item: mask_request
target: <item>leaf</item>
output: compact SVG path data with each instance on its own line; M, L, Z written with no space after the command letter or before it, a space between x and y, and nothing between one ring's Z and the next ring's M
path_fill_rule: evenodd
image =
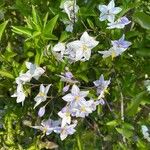
M64 30L61 34L59 41L62 42L66 40L69 36L68 32L65 31Z
M8 78L14 79L14 76L10 73L7 71L0 70L0 75Z
M118 124L117 120L113 120L113 121L106 122L108 123L105 125L109 126L113 126L113 127L118 125Z
M143 12L138 12L136 13L135 13L133 17L134 17L135 21L143 28L149 30L150 30L150 16L146 14Z
M88 18L87 17L87 21L89 25L92 29L94 29L94 25L92 21Z
M49 149L54 149L58 148L58 145L53 142L49 141L45 141L47 142L40 142L39 145L40 149L44 149L42 148Z
M20 35L24 34L30 37L31 35L32 37L33 31L33 30L29 28L20 26L12 26L13 30L12 28L12 31L18 34L22 34Z
M53 31L59 16L60 15L57 15L51 19L46 25L43 32L45 34L52 34Z
M143 99L143 95L145 94L145 91L140 93L133 99L132 100L132 101L128 108L127 109L127 113L130 117L131 116L135 115L138 109L139 105Z
M1 24L0 25L0 39L1 41L2 35L5 29L8 22L8 20L6 21Z

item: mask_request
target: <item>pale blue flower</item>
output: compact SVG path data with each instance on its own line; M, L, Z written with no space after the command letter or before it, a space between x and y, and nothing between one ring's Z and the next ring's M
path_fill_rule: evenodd
M41 117L45 114L45 106L44 106L40 108L38 112L38 116Z
M124 35L118 40L111 41L112 46L109 50L105 51L97 51L101 54L103 54L102 58L103 57L104 58L108 58L106 57L112 56L112 59L117 56L121 55L124 51L128 49L128 48L131 44L131 42L127 41L124 40L125 36Z
M120 48L123 49L127 49L131 44L131 42L127 41L125 41L125 36L123 33L123 36L118 40L111 41L111 42L113 46L114 47L120 49Z
M115 5L114 0L111 0L109 4L107 6L105 5L99 5L99 9L101 13L100 16L100 21L108 20L110 22L114 22L115 18L115 15L121 12L122 9L119 7L115 7Z
M71 110L71 114L72 116L84 118L94 111L96 110L96 106L99 105L99 101L95 101L91 99L92 100L87 101L85 100L81 101L79 105L74 107L72 106L70 110Z
M32 126L32 128L41 130L42 131L46 133L46 135L48 135L52 133L56 128L59 128L57 127L61 124L61 120L57 120L55 121L51 119L47 119L49 120L43 120L41 124L41 126Z
M63 87L63 91L64 93L68 91L70 87L70 85L67 85Z
M63 126L65 127L58 127L54 129L54 132L60 134L61 141L62 140L63 140L69 135L75 134L73 133L77 130L73 129L75 128L77 124L77 120L75 123L68 125Z
M120 18L114 22L108 23L108 25L107 29L112 29L116 28L121 29L123 28L131 22L132 21L129 21L127 17L125 17L125 16Z
M70 102L72 106L73 105L77 105L83 100L85 100L85 97L88 95L89 91L80 91L80 90L77 85L74 84L72 87L71 91L72 92L62 97L63 100L67 102Z
M104 80L104 78L103 74L102 74L99 79L93 82L97 89L97 95L99 95L99 99L102 99L100 98L104 97L104 92L105 94L107 87L108 89L108 85L110 84L110 79L108 80Z

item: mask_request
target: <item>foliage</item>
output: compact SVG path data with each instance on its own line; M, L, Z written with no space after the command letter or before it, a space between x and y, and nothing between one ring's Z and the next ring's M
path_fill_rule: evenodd
M66 25L62 22L68 19L67 14L60 9L61 0L54 1L46 0L1 0L0 3L0 114L1 118L0 122L1 126L0 131L0 149L19 150L58 149L90 150L109 149L144 149L149 150L150 143L144 138L140 126L145 125L150 128L150 117L149 110L150 102L149 93L144 84L145 80L149 80L150 70L149 68L150 64L150 15L149 11L150 2L143 0L129 0L115 1L116 5L121 7L123 10L117 17L126 15L132 22L122 30L114 29L112 30L106 29L107 25L106 22L100 22L99 17L100 13L98 9L98 4L107 4L108 1L100 0L76 1L80 9L77 15L78 19L74 26L73 33L65 31ZM46 136L40 131L30 127L39 124L42 120L50 117L54 119L58 119L57 112L66 104L62 100L62 91L64 84L58 75L65 72L66 66L72 72L76 79L80 81L80 87L90 90L90 95L94 96L95 92L93 89L93 81L97 80L102 73L106 79L112 78L108 89L108 93L105 100L105 105L98 105L97 110L84 119L80 118L78 122L77 130L75 134L68 137L62 142L57 134L53 134ZM57 60L52 53L52 47L59 42L70 42L74 40L79 39L85 30L100 43L93 49L91 57L88 61L83 62L79 61L70 64L66 59L62 62ZM16 88L15 80L21 71L26 72L25 62L29 61L46 68L46 71L39 81L32 79L32 85L25 85L25 89L29 96L26 99L23 106L11 97ZM113 60L110 58L103 59L99 52L110 48L111 40L115 40L120 38L122 34L126 34L126 40L132 42L131 47L120 56L114 58ZM47 84L53 84L50 93L52 98L46 108L46 113L41 119L38 115L38 108L34 109L35 102L33 98L37 95L40 83Z

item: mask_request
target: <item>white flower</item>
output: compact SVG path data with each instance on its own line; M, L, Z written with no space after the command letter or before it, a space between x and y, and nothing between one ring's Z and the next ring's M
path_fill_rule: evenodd
M81 40L78 40L71 42L66 45L68 50L69 55L70 53L69 58L75 61L80 61L78 60L84 61L89 60L91 55L91 49L92 49L96 46L97 46L99 42L94 39L93 37L89 36L87 32L84 32L80 39Z
M59 57L58 56L59 60L62 60L65 53L65 43L63 43L59 42L59 43L55 45L52 49L52 50L54 53L58 53L57 54Z
M63 119L62 120L61 126L63 127L67 124L70 124L71 122L71 118L69 108L67 106L65 107L59 112L58 113L59 117Z
M121 29L123 28L131 22L132 21L129 21L127 17L125 17L125 16L120 18L114 22L108 23L108 25L107 29L112 29L116 28Z
M34 99L36 102L35 107L34 105L34 109L36 107L42 102L46 101L47 97L47 94L51 85L50 83L48 86L44 87L42 83L40 86L40 90L38 94Z
M64 9L64 10L67 14L70 20L72 21L76 19L76 15L79 9L79 6L75 4L75 1L73 0L66 0L62 6L59 6Z
M16 79L16 83L19 84L24 84L28 82L30 82L31 78L32 80L32 75L28 72L24 73L20 73L20 74Z
M112 59L117 56L122 54L124 51L128 49L128 48L131 44L132 43L124 40L125 36L124 35L118 40L111 41L112 47L107 51L97 51L101 54L103 54L103 56L101 57L105 58L111 56L112 56Z
M47 120L42 121L41 126L32 126L32 128L41 130L42 131L46 133L46 135L47 135L51 134L54 130L56 127L57 129L61 122L60 120L53 121L55 120L49 119Z
M119 11L123 10L119 7L115 7L115 5L114 0L111 0L109 4L107 6L105 5L99 5L99 9L101 13L100 16L100 21L108 20L110 22L114 22L115 19L115 15L119 13L121 12Z
M71 91L72 92L62 97L63 100L69 102L75 103L79 103L83 100L85 100L85 97L88 95L89 91L80 91L80 90L77 85L74 84L72 87Z
M73 133L77 130L73 129L76 127L77 123L76 121L75 123L68 125L63 126L65 127L59 127L54 129L55 134L56 133L59 133L60 135L61 140L63 140L69 135L75 134Z
M17 86L17 90L15 94L14 92L13 96L12 94L11 97L17 97L17 101L16 99L17 103L18 103L22 102L22 106L24 102L26 96L23 89L23 85L22 84L18 84Z
M28 74L32 74L30 75L37 80L39 79L39 77L46 71L42 68L37 66L36 65L29 62L26 62L26 66L28 70L29 69L27 72Z
M142 135L143 133L144 139L146 139L149 143L150 141L150 136L149 131L147 127L148 126L143 125L141 126L142 130Z

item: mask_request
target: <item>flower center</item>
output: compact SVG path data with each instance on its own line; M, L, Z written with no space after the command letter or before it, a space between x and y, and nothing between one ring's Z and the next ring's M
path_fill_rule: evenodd
M81 98L79 96L75 96L75 100L77 101Z
M88 49L88 48L84 43L82 47L83 49L83 51L87 51Z
M46 95L42 92L41 93L40 91L39 96L43 96L42 97Z

